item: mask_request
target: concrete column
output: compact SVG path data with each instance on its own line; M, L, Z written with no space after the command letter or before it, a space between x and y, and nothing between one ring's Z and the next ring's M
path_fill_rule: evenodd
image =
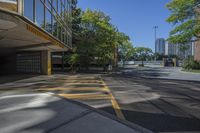
M23 16L24 14L23 15L24 9L24 4L23 0L17 0L17 10L18 14Z
M174 67L177 67L177 58L173 58Z
M166 67L167 65L167 58L163 58L163 66Z
M42 51L41 54L41 73L45 75L51 75L52 70L51 59L51 52L46 50L47 51Z

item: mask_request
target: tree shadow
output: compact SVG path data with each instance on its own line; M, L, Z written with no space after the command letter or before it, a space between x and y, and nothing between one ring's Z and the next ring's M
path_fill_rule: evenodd
M1 122L0 130L3 132L42 132L48 133L53 132L63 133L64 132L74 133L85 132L108 132L110 131L114 133L116 132L120 132L121 128L126 132L126 130L131 131L127 128L132 128L142 133L140 127L132 126L130 123L122 121L108 114L75 101L67 100L62 98L54 97L47 98L45 101L39 101L43 104L33 104L33 106L30 105L30 99L35 99L32 97L25 99L23 95L23 103L29 102L29 107L19 108L13 111L9 110L3 113L0 113ZM15 97L13 100L17 100ZM20 99L18 96L18 100Z
M20 80L21 80L34 77L38 76L40 75L34 74L8 74L6 75L0 75L0 84L6 83L13 82Z
M104 78L107 85L111 84L110 89L120 105L121 109L127 120L146 128L156 132L174 132L181 131L179 132L186 131L200 131L200 90L200 86L199 82L186 81L176 80L147 78L143 78L139 76L134 77L129 75L121 74L114 74L110 75L106 75ZM119 89L119 86L122 84L124 87ZM116 81L111 83L110 84L111 80ZM114 83L114 87L112 87ZM156 97L153 96L156 95Z

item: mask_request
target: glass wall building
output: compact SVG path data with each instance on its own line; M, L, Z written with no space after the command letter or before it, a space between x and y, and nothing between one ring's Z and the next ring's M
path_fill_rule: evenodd
M165 54L165 39L163 38L158 38L157 40L156 38L155 51L155 52L161 54Z
M65 44L67 46L71 48L72 46L72 41L71 16L71 0L0 0L1 4L4 4L3 7L8 8L13 11L17 11L21 13L19 14L25 17L36 25L50 34L61 42Z
M72 32L71 27L71 0L23 0L22 3L23 12L22 15L24 16L41 28L62 42L66 45L70 47L72 47L71 44L71 36Z
M52 53L57 52L65 52L72 48L72 26L71 22L72 18L72 1L70 0L0 0L0 59L3 59L2 65L0 67L3 73L12 72L29 72L47 74L51 74L51 67L53 66L52 59L53 58Z

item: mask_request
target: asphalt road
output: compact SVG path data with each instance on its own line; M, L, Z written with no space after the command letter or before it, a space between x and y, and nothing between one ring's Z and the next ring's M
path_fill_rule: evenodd
M116 73L104 75L92 74L77 74L73 75L61 74L57 74L50 76L38 76L14 82L0 84L0 108L5 110L6 108L10 109L14 105L19 105L24 104L23 100L6 101L2 101L1 97L13 95L20 95L32 93L44 93L49 92L65 98L76 100L116 116L121 119L127 120L133 123L156 132L196 133L200 133L200 82L198 82L198 75L196 75L197 81L187 81L187 78L194 77L190 74L179 73L177 69L161 68L149 68L151 67L139 69L135 68L125 69L120 72L122 73ZM24 103L29 105L29 100L25 99L27 103ZM181 80L170 79L174 77ZM11 113L15 115L15 111Z
M115 74L104 76L103 78L106 83L115 97L124 115L125 119L132 122L140 125L155 132L177 132L200 133L200 82L186 81L188 74L182 74L185 75L184 80L177 80L171 79L170 75L167 79L163 79L162 75L169 75L173 72L177 72L178 71L173 69L159 68L146 68L138 70L139 69L129 69L123 70L123 73L119 74ZM176 77L177 79L179 75L177 73ZM180 79L184 79L181 76Z

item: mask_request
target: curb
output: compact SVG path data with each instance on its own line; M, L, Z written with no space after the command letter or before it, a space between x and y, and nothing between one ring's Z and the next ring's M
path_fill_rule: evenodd
M93 111L101 115L111 119L112 120L116 121L128 127L129 128L136 130L142 133L155 133L145 128L135 124L127 121L125 120L120 119L108 113L101 110L96 109L88 105L82 103L78 101L73 100L65 98L62 97L55 94L52 95L55 96L69 102L83 107Z

